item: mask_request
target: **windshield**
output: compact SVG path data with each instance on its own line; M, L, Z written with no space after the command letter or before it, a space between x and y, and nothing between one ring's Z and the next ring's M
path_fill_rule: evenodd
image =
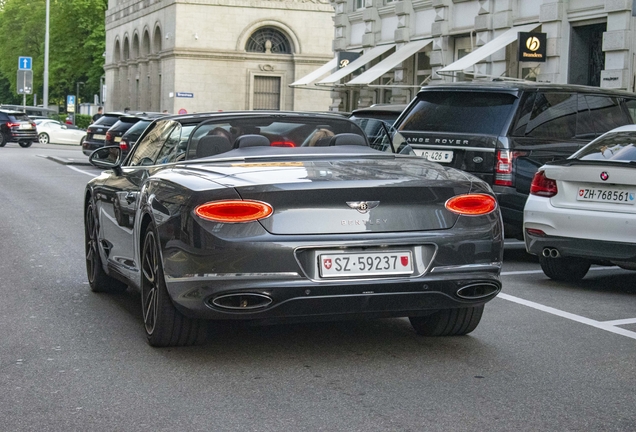
M621 162L627 162L636 161L636 131L624 132L616 133L604 136L592 142L571 157L572 159L585 160L597 160Z
M508 93L490 92L475 92L442 90L440 91L423 91L418 96L418 101L398 127L398 131L416 131L500 135L511 116L516 97Z

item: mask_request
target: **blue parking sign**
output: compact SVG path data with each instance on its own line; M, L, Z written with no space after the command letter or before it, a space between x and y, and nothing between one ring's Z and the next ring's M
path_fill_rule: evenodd
M32 68L32 57L19 57L19 62L18 69L21 70L31 70Z

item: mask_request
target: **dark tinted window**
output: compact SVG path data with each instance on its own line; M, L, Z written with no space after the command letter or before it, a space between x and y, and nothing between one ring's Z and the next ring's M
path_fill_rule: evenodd
M91 125L95 125L106 126L111 126L115 124L119 119L119 117L117 116L109 116L105 115L101 117Z
M572 93L556 93L540 92L536 96L530 120L527 126L526 133L528 136L553 139L569 139L574 137L576 133L576 116L578 108L577 95Z
M120 120L113 124L113 125L110 130L113 131L125 131L131 128L136 122L137 121L124 121Z
M14 113L9 116L9 119L12 121L25 121L29 122L31 121L27 114L19 113Z
M525 136L526 131L528 123L532 114L535 98L536 93L532 92L528 92L530 93L525 93L520 104L519 113L516 121L512 129L512 136Z
M601 134L617 127L632 123L627 112L621 108L619 100L616 98L611 97L586 95L585 97L597 134Z
M175 126L175 122L164 120L156 123L154 127L134 149L134 153L129 160L129 164L135 166L139 165L144 166L153 165L162 148Z
M585 160L590 160L625 161L636 161L636 132L621 132L606 136L597 140L585 147L574 156L576 159Z
M426 91L418 94L418 102L410 111L398 129L408 131L452 132L462 133L500 135L509 119L516 100L515 96L507 93L489 92L432 91Z
M136 123L125 132L124 136L129 137L129 142L133 142L137 140L141 135L151 122L150 120L141 120Z

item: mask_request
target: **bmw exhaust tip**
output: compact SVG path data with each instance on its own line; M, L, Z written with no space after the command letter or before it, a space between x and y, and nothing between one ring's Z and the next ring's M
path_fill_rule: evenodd
M500 287L496 284L492 283L486 283L482 282L465 286L459 289L456 293L457 296L464 299L472 300L485 298L498 293L500 291Z
M216 297L210 302L215 306L219 308L237 311L253 310L258 309L265 308L273 302L273 299L267 295L254 293L237 293L233 294L227 294Z
M559 251L555 248L549 248L547 247L543 249L542 252L543 257L548 258L556 258L560 257L560 255Z

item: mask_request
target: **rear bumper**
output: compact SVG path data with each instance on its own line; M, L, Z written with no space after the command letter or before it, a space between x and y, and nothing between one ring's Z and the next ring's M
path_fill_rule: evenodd
M7 141L12 142L32 142L38 140L37 133L34 129L33 131L11 131L7 136Z
M96 141L85 139L82 143L82 150L85 155L90 156L91 153L95 150L104 146L106 144L102 141Z
M370 283L366 281L320 285L301 278L242 281L240 277L234 280L215 281L208 277L197 280L170 279L166 281L170 294L178 309L187 316L209 319L275 321L328 319L394 317L425 315L435 310L466 307L483 304L493 299L501 289L498 266L486 267L482 270L459 275L431 275L406 282L396 280ZM272 300L266 307L253 309L229 309L216 306L215 299L229 294L240 295L255 294ZM457 293L462 287L482 287L488 294L477 298L469 299L460 297Z
M579 257L602 261L617 261L636 262L636 242L627 242L636 238L636 214L593 211L555 207L550 204L550 199L530 195L527 201L524 213L524 236L527 249L529 253L540 255L544 248L556 248L561 256ZM527 229L541 230L545 235L528 234Z

